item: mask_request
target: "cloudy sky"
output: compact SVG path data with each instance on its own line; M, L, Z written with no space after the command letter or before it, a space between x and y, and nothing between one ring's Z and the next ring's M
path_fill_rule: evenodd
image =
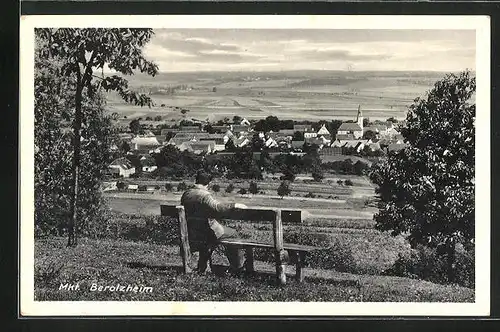
M222 30L210 29L155 29L155 35L145 50L145 55L159 65L162 72L183 71L240 71L253 70L271 71L308 69L345 70L411 70L434 71L458 71L466 69L475 69L475 30L298 30L226 29Z

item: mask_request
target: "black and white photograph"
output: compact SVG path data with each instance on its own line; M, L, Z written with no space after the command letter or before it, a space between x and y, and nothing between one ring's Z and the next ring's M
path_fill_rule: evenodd
M20 77L21 315L376 315L488 315L490 275L489 150L489 20L479 16L179 16L24 16L21 21Z

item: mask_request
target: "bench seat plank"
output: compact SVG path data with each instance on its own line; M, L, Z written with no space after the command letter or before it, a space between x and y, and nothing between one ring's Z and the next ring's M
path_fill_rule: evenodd
M250 241L243 239L224 239L220 241L223 244L232 245L247 246L265 248L274 248L274 244L270 243ZM320 249L320 248L312 246L302 245L290 243L284 243L284 249L289 250L307 252Z

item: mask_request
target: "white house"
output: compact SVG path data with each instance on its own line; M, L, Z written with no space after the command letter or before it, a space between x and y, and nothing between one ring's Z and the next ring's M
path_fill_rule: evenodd
M151 173L157 169L157 167L154 160L150 157L148 158L144 156L140 158L142 169L143 172Z
M264 145L268 148L273 148L278 147L278 143L271 137L270 137L265 141Z
M251 125L249 121L245 118L243 118L240 123L240 125L245 126L249 126Z
M137 136L132 139L131 142L132 145L134 150L153 150L160 146L162 146L161 145L155 136L146 137L142 136Z
M102 190L105 191L110 191L117 190L117 182L115 181L111 182L105 181L102 184Z
M340 139L346 137L352 136L352 138L357 139L361 138L363 135L363 130L359 124L355 123L342 123L337 132L337 139Z
M224 144L226 144L229 140L234 138L234 134L228 129L225 134L224 133L223 140Z
M138 189L138 185L136 184L129 184L127 187L128 190L132 190L137 191Z
M321 136L329 140L331 139L331 135L330 133L324 124L323 124L321 128L318 130L317 135L317 136Z
M314 138L318 136L319 135L315 132L313 131L311 132L304 132L303 135L304 133L304 138L306 139L310 138Z
M110 173L118 176L127 178L131 176L129 175L135 174L135 168L129 160L125 158L119 158L115 160L110 164L108 170L109 168Z
M247 137L243 136L240 137L233 140L234 145L238 147L242 147L245 146L250 143L250 141Z

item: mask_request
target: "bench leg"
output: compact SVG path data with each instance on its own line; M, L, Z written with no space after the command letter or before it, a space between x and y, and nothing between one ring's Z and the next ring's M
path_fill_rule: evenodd
M286 259L286 252L285 250L281 250L276 252L275 253L276 274L276 275L278 282L278 284L282 286L286 284L286 278L285 265L284 263Z
M184 248L181 243L180 253L183 265L183 271L186 275L187 274L192 272L192 269L190 265L191 255L190 251L184 250Z
M250 273L254 273L254 261L253 248L251 247L246 247L245 250L246 255L245 266L246 271Z
M305 260L305 255L307 254L303 252L299 252L296 256L297 261L296 262L296 278L299 283L302 282L303 282L304 278L303 268Z
M212 252L213 251L208 248L203 248L205 249L200 249L199 254L199 258L197 267L197 271L198 273L202 273L206 271L208 263L211 259L211 254Z

